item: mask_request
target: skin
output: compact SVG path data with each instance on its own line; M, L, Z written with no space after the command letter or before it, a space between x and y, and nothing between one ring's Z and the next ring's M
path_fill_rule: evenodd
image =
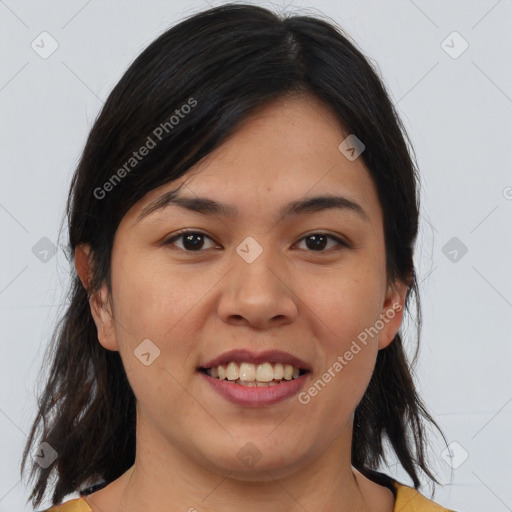
M346 134L331 111L313 96L292 96L271 102L247 119L239 130L180 179L151 191L128 211L116 232L112 256L112 297L105 286L89 299L101 346L119 352L137 400L137 444L135 464L117 480L86 498L94 512L182 510L186 511L288 511L391 512L394 505L392 491L369 480L351 466L352 416L368 385L379 350L389 345L401 325L406 288L403 283L387 283L382 211L373 181L361 158L351 162L337 149ZM359 334L392 309L401 306L394 316L307 405L300 404L296 396L269 407L251 408L234 405L212 391L195 369L203 362L235 347L258 351L277 348L295 355L313 365L310 386L346 351ZM186 180L182 196L202 196L235 206L239 213L232 218L194 213L174 205L136 222L138 214L154 199ZM277 222L277 210L292 201L323 193L345 194L364 208L369 221L348 210L334 209L306 213ZM168 245L162 243L184 227L206 233L201 251L185 251L183 237ZM254 238L264 250L253 263L246 263L235 250L248 235ZM160 356L147 367L133 354L138 345L148 337L160 350ZM82 246L76 249L76 268L85 287L90 279L90 248ZM320 253L304 236L323 232L352 242L352 248L340 246L330 239ZM236 454L250 441L262 454L258 462L248 468Z

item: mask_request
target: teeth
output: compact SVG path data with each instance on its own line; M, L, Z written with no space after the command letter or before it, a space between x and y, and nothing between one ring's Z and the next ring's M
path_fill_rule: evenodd
M282 364L280 363L276 363L274 366L274 378L280 380L284 377L284 369Z
M240 365L239 376L240 380L247 381L254 381L255 379L256 372L255 367L255 365L250 363L241 363ZM236 363L228 363L231 364L235 364L236 366Z
M273 363L268 362L256 365L255 364L243 362L239 364L233 361L226 365L220 365L206 370L207 374L215 378L222 380L227 380L232 382L250 387L260 387L277 385L283 379L289 381L299 377L300 369L289 364Z
M256 371L256 375L255 380L262 382L271 382L274 378L274 371L272 365L269 363L265 363L257 366Z
M238 379L239 377L239 369L237 365L233 362L230 362L227 367L226 372L226 377L229 381L233 381Z

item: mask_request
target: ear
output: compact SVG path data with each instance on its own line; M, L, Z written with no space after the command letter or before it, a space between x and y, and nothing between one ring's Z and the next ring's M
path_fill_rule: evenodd
M107 284L103 283L100 289L91 293L90 290L90 285L92 278L93 255L89 245L85 244L80 244L75 249L75 266L79 277L84 287L88 293L91 313L97 328L98 338L101 345L108 350L119 351L115 329L115 320L112 312L111 301L109 296Z
M378 344L379 350L388 346L393 340L401 325L405 307L405 299L408 289L408 285L400 281L390 284L388 288L380 318L384 326L379 333Z

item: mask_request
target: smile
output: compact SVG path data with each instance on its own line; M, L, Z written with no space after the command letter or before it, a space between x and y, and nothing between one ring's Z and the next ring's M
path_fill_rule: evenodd
M259 407L270 406L296 395L303 389L312 374L309 370L301 370L290 365L263 363L259 366L249 363L233 364L229 363L227 366L223 365L210 368L201 368L198 373L210 390L216 395L236 405L246 407ZM256 379L256 377L268 379L272 370L272 379L265 381ZM232 380L227 379L228 366ZM279 376L282 371L282 378L275 380L274 375ZM258 375L258 367L264 367L260 370ZM235 375L238 368L238 376Z
M284 381L291 381L296 379L303 375L306 371L289 364L273 363L267 362L260 364L255 364L247 362L239 363L232 361L225 365L220 365L209 368L201 369L204 373L213 378L220 380L226 380L231 383L248 387L263 387L276 386L280 384Z

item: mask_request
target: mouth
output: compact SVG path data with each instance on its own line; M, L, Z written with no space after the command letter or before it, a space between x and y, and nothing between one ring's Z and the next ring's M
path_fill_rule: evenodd
M275 363L269 361L257 364L249 362L244 362L230 361L229 363L217 365L209 367L200 367L199 371L216 380L227 381L232 384L248 387L268 387L277 386L285 382L295 380L310 372L309 369L297 367L291 364Z

